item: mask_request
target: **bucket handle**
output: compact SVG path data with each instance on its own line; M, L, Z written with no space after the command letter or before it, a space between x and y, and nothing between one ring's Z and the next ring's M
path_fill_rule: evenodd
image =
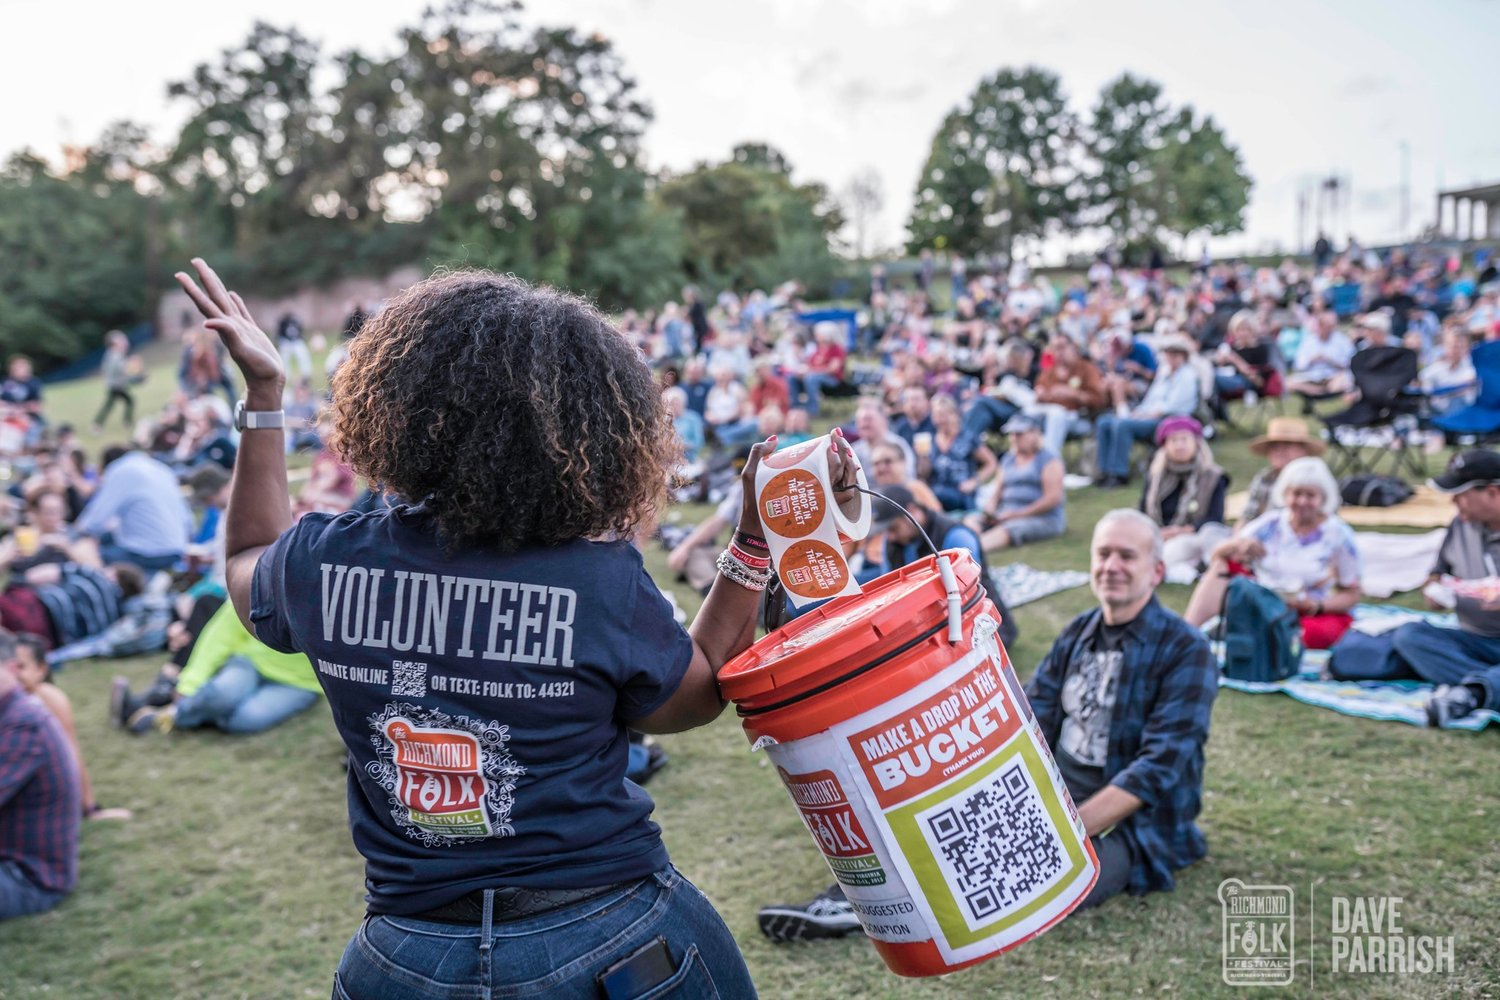
M962 600L955 574L949 559L946 555L937 555L936 564L943 583L946 597L948 625L948 639L950 644L958 645L963 640L962 618Z
M900 504L896 503L878 491L854 484L854 489L871 497L880 499L896 508L917 530L935 556L935 561L944 587L948 621L948 641L955 646L963 641L961 595L951 561L940 553L922 525Z

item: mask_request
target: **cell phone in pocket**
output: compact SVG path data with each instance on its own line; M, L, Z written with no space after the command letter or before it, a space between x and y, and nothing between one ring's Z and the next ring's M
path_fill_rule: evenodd
M670 979L677 971L665 938L660 936L596 975L604 1000L633 1000Z

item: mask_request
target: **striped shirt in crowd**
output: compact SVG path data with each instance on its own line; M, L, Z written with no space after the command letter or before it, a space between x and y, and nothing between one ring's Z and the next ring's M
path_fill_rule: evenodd
M26 879L42 890L63 894L73 889L77 878L79 831L82 805L79 772L71 747L61 725L40 700L17 687L0 697L0 862L17 865Z

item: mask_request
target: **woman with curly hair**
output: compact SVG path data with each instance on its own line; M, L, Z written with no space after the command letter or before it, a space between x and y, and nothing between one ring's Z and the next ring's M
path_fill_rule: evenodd
M332 383L333 448L359 475L409 502L371 513L309 514L292 526L279 421L279 409L284 375L276 347L207 265L195 259L199 282L177 275L246 377L242 440L227 517L228 585L236 609L262 643L311 656L350 757L349 806L354 843L366 861L368 914L337 968L335 996L397 998L507 990L551 997L598 997L600 973L625 962L639 990L670 979L684 995L751 996L754 992L738 948L707 900L669 864L646 793L625 779L629 727L651 734L705 725L723 710L715 672L753 639L759 591L769 576L758 519L749 501L691 634L680 628L630 540L654 523L680 455L669 414L643 358L599 313L577 298L484 272L447 274L416 284L366 321ZM774 440L754 446L746 482Z

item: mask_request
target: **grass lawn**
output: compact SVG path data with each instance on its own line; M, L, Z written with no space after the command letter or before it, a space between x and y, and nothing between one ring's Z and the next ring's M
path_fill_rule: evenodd
M673 861L708 894L735 933L763 996L770 998L1203 996L1236 993L1221 981L1220 880L1291 885L1296 892L1296 983L1286 995L1357 997L1500 996L1494 905L1499 892L1500 740L1495 733L1433 732L1340 716L1279 697L1223 692L1215 706L1202 824L1210 841L1210 857L1181 874L1175 893L1119 898L998 959L940 980L908 981L890 975L864 939L773 947L756 930L755 911L762 903L801 900L829 884L830 876L764 756L752 754L731 712L702 730L663 739L672 761L650 784ZM362 869L347 832L341 751L324 704L266 735L234 738L207 732L133 738L105 723L109 678L117 672L145 684L160 658L73 664L58 681L74 701L82 742L101 802L135 809L134 821L85 827L81 881L73 897L48 914L0 924L0 997L325 997L334 967L362 912ZM1409 935L1454 935L1454 975L1336 975L1329 970L1329 899L1334 895L1401 896L1402 931ZM1086 568L1088 532L1104 510L1135 502L1135 491L1086 489L1069 495L1069 532L1060 540L1022 550L1023 561L1042 568ZM1010 652L1022 675L1029 675L1063 624L1092 603L1085 588L1019 608L1020 638ZM48 412L77 423L91 449L105 441L87 428L102 391L96 381L51 388ZM1230 431L1215 450L1242 488L1256 466L1242 436ZM140 403L156 406L174 383L175 353L162 347ZM1187 588L1165 587L1162 598L1179 611L1187 601ZM663 552L654 548L647 563L666 582ZM678 601L692 613L698 599L678 586ZM684 507L678 515L689 522L706 511Z

